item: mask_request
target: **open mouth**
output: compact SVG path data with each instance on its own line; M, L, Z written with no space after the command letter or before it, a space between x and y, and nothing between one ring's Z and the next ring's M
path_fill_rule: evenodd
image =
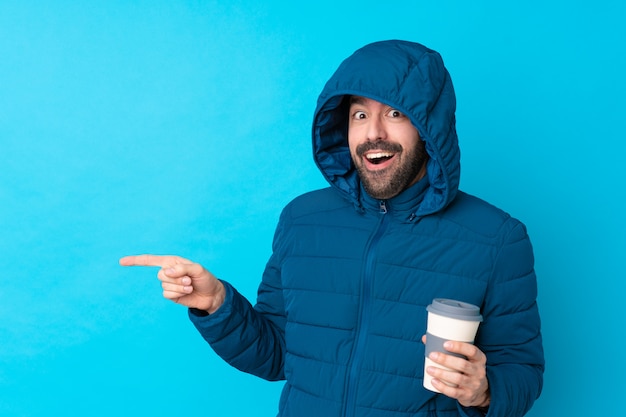
M374 165L379 165L391 159L395 156L395 153L390 152L386 151L376 151L378 152L374 152L368 153L364 155L367 161Z

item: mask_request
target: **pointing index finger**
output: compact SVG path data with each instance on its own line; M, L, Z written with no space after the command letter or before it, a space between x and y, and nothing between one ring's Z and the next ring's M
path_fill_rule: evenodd
M120 265L125 266L153 266L164 267L162 266L177 264L186 262L186 260L177 256L163 255L159 255L143 254L141 255L135 255L122 257L119 261Z

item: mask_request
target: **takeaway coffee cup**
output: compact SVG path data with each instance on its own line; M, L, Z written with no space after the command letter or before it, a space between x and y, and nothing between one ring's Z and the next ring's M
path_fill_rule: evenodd
M445 341L450 340L473 343L479 325L482 320L479 307L468 303L449 299L437 298L427 307L428 314L427 329L427 337L425 349L425 360L423 386L427 389L436 392L440 392L431 383L432 377L426 373L427 366L443 367L431 361L428 357L432 351L443 352L450 355L462 357L462 355L446 351L442 346Z

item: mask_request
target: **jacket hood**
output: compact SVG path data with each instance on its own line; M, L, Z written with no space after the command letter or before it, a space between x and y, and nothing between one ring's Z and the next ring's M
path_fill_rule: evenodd
M327 181L341 192L358 207L362 207L362 193L358 176L351 159L347 138L348 114L348 102L342 98L348 95L357 95L370 98L390 106L406 114L417 129L430 157L427 166L428 188L414 209L416 215L421 216L439 211L448 205L454 198L457 192L460 178L460 153L455 126L456 99L451 79L438 53L420 44L406 41L393 40L373 43L365 46L344 60L326 84L318 99L313 125L313 142L314 160Z

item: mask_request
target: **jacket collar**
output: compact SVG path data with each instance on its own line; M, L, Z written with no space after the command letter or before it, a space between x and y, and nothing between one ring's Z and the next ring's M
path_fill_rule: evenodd
M387 213L403 220L411 220L416 217L417 213L429 187L430 183L427 174L425 177L398 195L388 200L381 201L370 196L364 189L362 184L360 184L360 201L363 208L366 212L379 212L381 209L381 204L384 203Z

